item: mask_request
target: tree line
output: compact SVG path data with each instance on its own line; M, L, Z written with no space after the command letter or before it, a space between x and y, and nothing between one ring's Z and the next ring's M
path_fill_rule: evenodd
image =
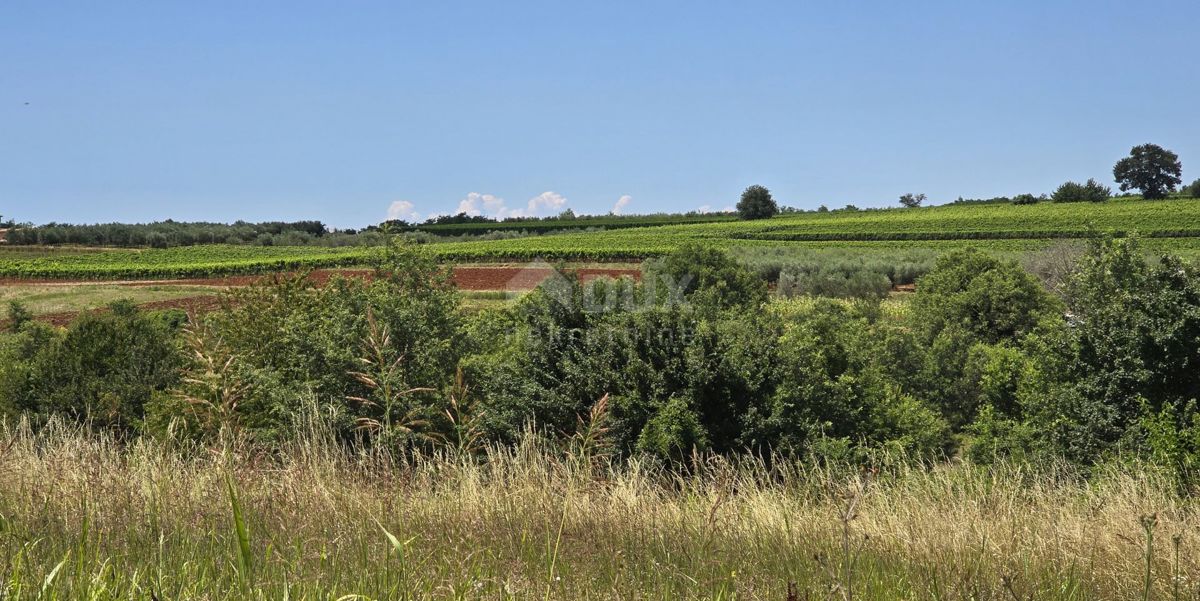
M52 245L67 244L92 246L139 247L161 248L205 244L300 245L316 243L335 233L352 234L356 232L334 232L319 221L273 222L252 223L240 221L231 224L204 222L180 222L169 220L140 224L111 223L99 224L70 224L53 222L38 226L13 224L7 236L7 243L21 245Z
M1182 164L1177 154L1160 146L1148 143L1133 147L1129 155L1116 163L1113 169L1113 176L1121 191L1138 190L1142 198L1153 200L1168 198L1182 183ZM1111 189L1093 178L1081 183L1067 180L1049 195L1022 194L1011 197L996 197L988 199L958 199L950 204L989 203L1035 204L1042 201L1063 202L1102 202L1114 197ZM753 184L744 191L736 208L740 219L765 219L781 213L803 212L796 209L779 207L767 188ZM928 199L924 193L905 193L898 198L900 206L906 208L919 208ZM1179 193L1185 197L1200 198L1200 179L1196 179L1190 185L1179 187ZM844 210L854 211L858 208L848 204ZM817 212L827 212L823 204Z
M1187 186L1182 185L1182 164L1177 154L1160 146L1148 143L1133 147L1128 157L1123 158L1114 165L1113 172L1114 179L1123 194L1136 189L1141 197L1148 200L1162 200L1177 194L1183 197L1200 198L1200 177ZM965 199L961 198L950 204L968 204L1007 203L1026 205L1045 201L1058 202L1103 202L1113 197L1112 189L1091 178L1084 183L1069 181L1065 182L1048 195L1021 194L1011 197L996 197L988 199ZM919 206L924 199L924 194L914 201L913 195L907 194L900 197L900 204L905 207Z

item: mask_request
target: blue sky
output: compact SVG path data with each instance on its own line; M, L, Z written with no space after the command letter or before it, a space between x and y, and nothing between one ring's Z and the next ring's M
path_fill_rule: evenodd
M730 206L747 184L765 184L783 205L885 206L905 192L925 192L932 201L1049 191L1065 179L1111 181L1111 165L1138 143L1155 142L1180 153L1187 181L1200 176L1200 2L1089 2L628 2L35 2L7 0L0 6L0 214L28 222L317 219L338 227L357 227L395 215L448 213L462 206L493 214L542 214L568 207L580 213L607 213L624 197L623 212L681 211Z

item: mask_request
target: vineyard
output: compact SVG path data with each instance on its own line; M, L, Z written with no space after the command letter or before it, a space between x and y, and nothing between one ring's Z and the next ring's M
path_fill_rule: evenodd
M864 253L887 253L899 248L940 250L972 246L1003 253L1018 253L1042 248L1060 239L1081 238L1097 231L1141 235L1147 250L1174 252L1190 256L1200 254L1200 200L1144 201L1123 200L1097 204L1039 204L1026 207L1008 204L942 206L926 208L794 214L758 221L724 221L641 227L626 227L499 240L432 243L427 248L446 262L549 259L604 261L636 259L660 255L691 241L750 254L758 248L809 250L833 248L855 249ZM0 277L38 279L143 279L263 273L310 268L350 267L369 263L375 250L362 247L331 248L228 245L207 245L164 249L84 249L42 253L0 248Z
M28 257L29 253L0 249L0 277L40 279L144 279L209 276L214 275L263 273L311 268L343 267L364 264L369 258L371 249L355 248L288 247L270 247L223 245L206 245L165 249L110 249L99 251L90 249L73 252L66 249L40 256Z

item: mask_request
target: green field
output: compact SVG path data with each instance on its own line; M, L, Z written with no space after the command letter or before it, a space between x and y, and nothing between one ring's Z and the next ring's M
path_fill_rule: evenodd
M371 250L362 248L280 247L221 245L207 245L161 249L108 249L101 251L63 249L59 251L30 257L28 251L0 250L0 277L26 278L139 279L182 277L198 277L242 273L260 273L316 267L337 267L359 265L365 262Z
M762 248L784 248L805 252L831 248L852 249L865 254L887 254L899 249L930 249L936 251L971 246L1009 254L1041 249L1057 240L1087 237L1092 230L1140 234L1147 250L1172 252L1193 257L1200 252L1200 199L1162 201L1116 200L1098 204L1042 204L1021 206L1008 204L957 205L925 208L794 214L758 221L730 221L634 227L499 240L434 243L428 247L445 261L560 259L603 260L637 259L663 254L691 241L746 253ZM0 277L97 279L190 277L314 268L345 267L366 264L374 250L367 248L224 246L215 245L162 249L64 250L52 253L10 249L0 250Z

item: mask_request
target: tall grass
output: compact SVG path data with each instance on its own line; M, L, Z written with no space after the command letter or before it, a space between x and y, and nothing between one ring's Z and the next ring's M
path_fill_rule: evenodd
M795 462L697 457L680 471L637 460L619 465L595 452L561 452L531 437L516 447L489 449L483 456L407 455L344 448L313 422L292 446L270 455L233 441L204 448L144 439L122 444L107 435L55 424L36 433L21 425L0 431L0 599L779 599L825 599L1192 599L1200 592L1197 501L1177 496L1172 482L1151 470L1113 469L1082 480L1066 468L1035 472L1016 466L988 469L961 464L926 467L891 466L875 473Z

